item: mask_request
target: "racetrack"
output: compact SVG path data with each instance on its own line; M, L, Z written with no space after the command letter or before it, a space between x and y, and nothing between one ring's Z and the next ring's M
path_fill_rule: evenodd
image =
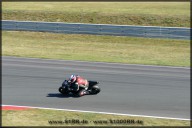
M159 66L151 66L107 63L71 61L52 60L40 59L33 59L13 57L2 57L2 104L7 105L13 105L28 106L41 107L65 109L92 111L119 113L139 115L157 116L162 117L182 118L189 119L190 117L190 68L182 68ZM65 78L72 74L78 74L90 80L96 80L100 82L101 92L97 95L86 96L78 98L70 96L62 96L58 91L58 89Z
M151 38L163 38L178 39L182 39L189 40L190 38L190 28L174 27L168 27L148 26L144 26L124 25L118 25L98 24L92 24L76 23L48 22L43 22L25 21L21 21L3 20L2 23L2 29L5 30L17 31L17 30L22 31L26 31L47 32L65 33L72 34L86 34L101 35L105 35L126 36L140 37Z

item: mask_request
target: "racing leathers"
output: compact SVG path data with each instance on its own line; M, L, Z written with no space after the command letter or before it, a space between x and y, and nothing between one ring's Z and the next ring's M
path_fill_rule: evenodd
M85 90L87 90L89 86L89 82L85 79L83 77L76 75L74 75L71 77L73 80L70 79L69 81L71 82L70 87L70 89L76 92L84 90L82 91L85 91L86 94L90 93L89 92Z

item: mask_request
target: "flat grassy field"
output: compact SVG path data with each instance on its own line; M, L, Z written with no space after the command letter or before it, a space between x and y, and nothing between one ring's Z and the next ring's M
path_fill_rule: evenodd
M75 22L86 23L107 24L112 24L135 25L161 26L189 27L190 27L190 2L2 2L2 20L24 20L39 21L62 22Z
M132 37L102 36L90 35L68 34L45 33L39 32L28 32L6 31L2 31L2 55L7 56L17 56L26 57L45 58L58 59L71 60L92 61L109 62L124 63L135 64L158 65L175 66L179 66L190 67L190 40L182 40L160 39L140 38Z
M142 117L121 116L115 115L111 115L99 114L89 113L73 112L57 110L34 109L33 109L29 109L29 110L16 111L12 110L3 110L2 113L2 126L190 126L190 121L185 120L165 119L152 118ZM73 120L86 121L89 123L83 123L77 124L79 123L58 123L62 121L65 122L65 120ZM119 121L116 121L116 123L112 123L111 124L110 120L133 120L136 122L134 123L117 123ZM101 121L104 123L99 123L99 121ZM108 121L107 122L107 123L104 122Z

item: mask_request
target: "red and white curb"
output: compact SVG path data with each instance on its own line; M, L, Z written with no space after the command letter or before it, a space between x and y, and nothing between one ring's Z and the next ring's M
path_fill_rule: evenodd
M25 110L32 109L30 107L20 106L6 105L2 105L2 108L0 109L5 110Z

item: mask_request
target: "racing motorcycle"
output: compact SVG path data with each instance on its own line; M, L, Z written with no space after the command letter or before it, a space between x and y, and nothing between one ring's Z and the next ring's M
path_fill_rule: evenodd
M82 89L82 87L79 87L79 91L75 92L75 91L69 89L70 84L69 84L67 80L63 80L65 81L63 82L61 87L58 88L60 89L58 89L61 94L67 94L71 93L76 96L79 97L86 95L85 91L85 90ZM87 90L86 91L89 91L89 95L94 95L98 94L101 90L97 84L99 84L99 82L95 81L87 81L89 82L89 86Z

